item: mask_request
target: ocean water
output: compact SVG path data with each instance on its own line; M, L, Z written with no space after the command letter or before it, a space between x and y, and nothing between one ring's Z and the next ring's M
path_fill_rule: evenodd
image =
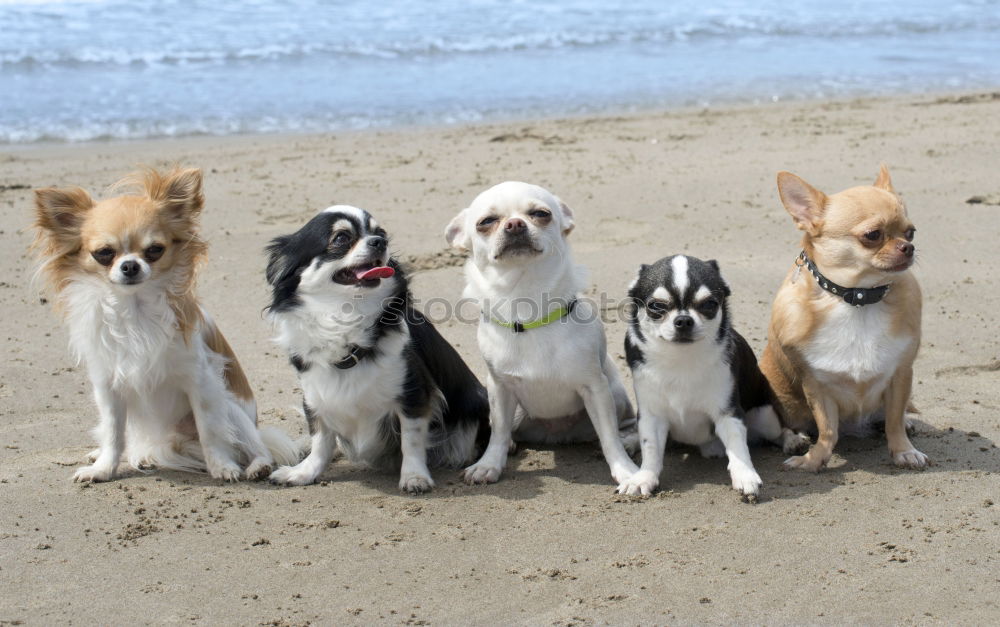
M1000 86L1000 0L880 2L818 1L576 0L381 0L255 0L235 2L200 0L83 0L16 2L0 0L0 143L65 141L207 134L318 131L631 110L640 108L776 101Z

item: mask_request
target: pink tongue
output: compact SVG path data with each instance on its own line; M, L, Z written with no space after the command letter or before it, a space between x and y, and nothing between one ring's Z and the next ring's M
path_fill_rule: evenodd
M376 267L358 274L357 277L358 281L377 279L383 279L392 277L395 273L392 267L385 266L380 267Z

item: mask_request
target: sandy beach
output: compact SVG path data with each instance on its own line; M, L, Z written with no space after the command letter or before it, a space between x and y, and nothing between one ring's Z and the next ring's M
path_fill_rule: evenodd
M205 137L113 143L0 146L0 250L3 360L0 372L0 624L539 624L994 624L1000 621L1000 345L996 240L1000 237L1000 93L967 93L775 105L328 135ZM74 484L70 476L91 446L96 417L84 371L71 362L61 321L29 285L35 263L27 254L35 186L80 185L97 194L139 164L201 166L206 175L205 233L211 258L199 281L201 298L230 340L256 391L261 422L298 436L305 428L294 370L270 339L262 249L271 237L295 230L316 211L337 201L370 209L393 236L392 249L413 268L412 286L417 299L459 300L463 282L460 258L445 250L443 228L482 188L514 178L547 186L576 210L577 226L571 237L576 259L590 269L591 297L621 298L638 265L678 252L718 260L732 288L735 324L759 354L764 345L771 298L798 251L798 233L778 200L774 173L787 168L828 193L873 181L883 160L919 229L917 274L925 294L923 346L916 364L914 399L922 413L914 441L935 463L923 473L893 467L882 436L841 440L829 469L815 475L780 471L781 451L765 446L751 451L765 484L760 504L745 505L729 487L724 463L682 448L670 448L659 495L646 499L616 496L598 446L521 449L498 485L468 487L455 471L435 470L436 491L417 498L398 493L396 476L335 463L315 486L282 489L265 483L221 484L205 476L170 472L132 473L108 484ZM485 371L472 324L449 319L438 326L482 378ZM608 322L609 346L624 375L623 322Z

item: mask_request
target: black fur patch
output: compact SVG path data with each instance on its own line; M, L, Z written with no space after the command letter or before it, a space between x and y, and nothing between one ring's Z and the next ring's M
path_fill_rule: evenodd
M290 356L289 360L292 366L300 373L307 371L311 365L305 363L303 359L298 355L294 354Z
M311 437L316 431L316 417L315 413L309 405L303 400L303 412L305 416L307 423L308 430Z

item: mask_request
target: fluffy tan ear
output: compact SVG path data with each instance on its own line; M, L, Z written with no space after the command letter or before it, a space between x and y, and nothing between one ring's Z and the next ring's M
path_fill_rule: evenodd
M464 252L468 252L471 248L472 244L471 235L466 230L466 217L468 209L464 209L450 221L445 231L445 237L450 246Z
M58 247L74 248L79 239L80 228L86 215L94 205L92 198L85 190L77 187L63 189L51 187L35 190L36 220L35 225L39 232L39 239L48 242L43 247L51 254L53 245L61 243Z
M821 223L827 200L826 195L813 187L801 178L787 171L782 171L777 174L777 182L779 193L782 203L795 222L798 228L812 234L816 234Z
M880 166L880 171L873 185L877 188L882 189L891 193L896 194L892 184L888 168L883 162Z
M562 219L563 228L562 232L564 236L568 236L575 226L574 211L561 200L557 198L561 210L563 215L563 221Z
M177 218L189 218L201 213L204 201L202 190L202 173L200 169L193 168L185 169L176 168L165 175L151 169L145 171L140 184L149 198L159 202L163 209Z

